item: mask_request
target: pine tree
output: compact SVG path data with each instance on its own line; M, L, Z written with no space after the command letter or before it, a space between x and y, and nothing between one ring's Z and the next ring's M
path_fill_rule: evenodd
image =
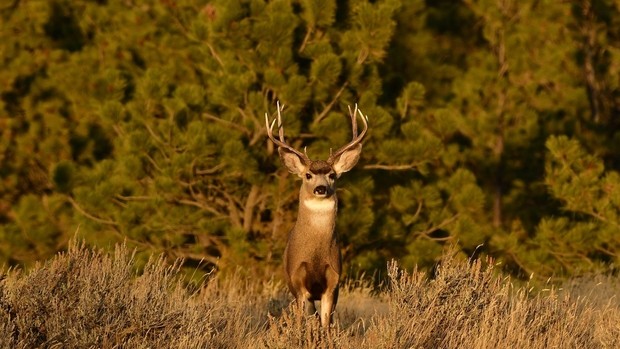
M0 71L0 93L1 97L0 122L0 223L0 250L4 260L21 263L43 258L53 253L69 239L75 229L71 221L71 214L62 195L55 192L50 176L51 168L58 167L58 178L70 174L67 170L73 162L72 148L80 139L79 133L87 130L87 123L79 124L79 117L72 112L71 99L62 92L62 82L50 77L58 67L85 44L85 38L71 9L58 2L35 2L3 4L1 10L0 55L3 67Z
M337 7L335 1L283 1L147 2L138 6L129 4L56 1L47 6L40 4L42 27L49 28L42 48L54 47L55 61L42 63L40 85L54 84L53 95L65 115L57 131L67 133L49 137L63 143L43 167L44 183L59 207L71 216L63 231L79 225L79 235L94 243L105 244L123 239L148 252L163 252L172 257L183 257L191 263L203 261L223 267L259 260L278 262L294 214L296 183L286 176L272 147L266 141L262 114L273 111L276 99L285 105L286 132L295 145L309 145L310 156L325 157L330 147L346 142L350 136L346 106L356 103L373 118L375 135L388 128L392 117L376 105L382 87L377 65L383 60L395 24L391 18L398 5L398 1L351 2L348 7ZM359 192L351 192L348 206L342 208L343 223L360 208L370 211L368 200L361 200L372 187L372 181L361 179L346 186L359 188ZM26 206L22 211L41 214L41 195L26 197L19 193ZM364 220L355 219L363 236L373 222L371 214ZM44 121L55 119L61 112L41 106ZM24 105L16 96L5 109L12 113ZM17 220L5 225L6 236L16 236ZM33 225L50 226L41 218L29 217ZM24 110L25 115L34 117L37 111ZM66 239L44 245L60 246ZM16 13L28 10L18 5Z
M535 237L523 245L515 245L525 270L539 273L545 276L561 277L595 271L605 270L618 264L618 251L620 247L620 177L616 171L606 171L601 159L586 153L578 141L564 136L549 138L546 144L548 151L548 158L546 162L546 182L553 196L562 202L564 214L558 217L547 217L542 220L537 228Z
M283 115L288 140L314 158L321 158L351 138L347 107L356 104L371 120L359 166L342 178L338 224L346 264L364 269L383 268L387 259L399 258L405 267L434 265L446 244L456 244L463 254L486 253L500 258L518 275L558 276L600 268L616 259L618 143L618 25L620 9L614 0L563 2L472 0L461 1L336 0L196 0L127 2L54 0L15 2L0 7L0 261L21 264L44 258L65 247L72 235L106 247L123 240L142 251L184 258L189 266L233 268L241 264L247 272L269 272L279 265L284 245L296 213L298 184L281 165L273 145L265 138L264 113L274 113L276 100L286 106Z

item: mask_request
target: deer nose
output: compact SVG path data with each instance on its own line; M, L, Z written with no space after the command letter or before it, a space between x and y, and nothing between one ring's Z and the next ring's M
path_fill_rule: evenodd
M314 194L319 195L325 195L327 192L327 187L323 185L319 185L321 186L317 186L314 190Z

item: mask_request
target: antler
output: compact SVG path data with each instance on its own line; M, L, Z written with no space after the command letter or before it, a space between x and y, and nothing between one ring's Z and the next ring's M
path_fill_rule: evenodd
M349 113L351 118L352 126L352 141L345 145L340 148L333 153L331 153L327 161L328 163L332 164L346 151L354 147L359 144L365 135L368 129L368 119L358 108L356 103L355 108L352 113L349 105ZM362 119L364 126L364 128L358 137L357 130L357 120L356 122L358 112Z
M284 138L284 131L281 118L281 110L284 110L280 106L279 101L277 101L277 118L273 120L270 125L268 116L265 112L265 119L267 130L267 134L268 136L274 144L281 148L283 148L295 154L303 161L307 164L311 161L306 154L299 151L287 144ZM279 136L279 140L274 137L272 131L276 120L277 120L278 124Z

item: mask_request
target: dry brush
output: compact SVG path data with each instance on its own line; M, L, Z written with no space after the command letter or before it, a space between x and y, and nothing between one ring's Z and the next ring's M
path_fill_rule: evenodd
M445 257L431 277L420 271L406 272L393 263L388 266L388 279L384 287L374 288L362 280L351 280L344 285L335 323L330 330L322 328L317 319L297 312L281 282L273 280L248 280L235 275L223 278L210 274L199 288L186 283L178 263L170 266L161 258L152 258L142 269L138 267L131 251L119 245L111 254L74 243L68 251L28 271L8 270L0 282L0 348L292 348L491 348L506 347L549 348L615 348L620 346L620 303L615 297L620 287L617 278L600 276L571 281L562 287L534 290L526 284L518 286L500 273L497 264L490 260L461 260L452 256Z

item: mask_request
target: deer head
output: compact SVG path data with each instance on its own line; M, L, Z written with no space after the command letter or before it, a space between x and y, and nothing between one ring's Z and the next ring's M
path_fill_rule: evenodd
M367 117L355 106L354 110L349 109L352 126L352 140L347 144L341 147L334 152L330 151L330 155L327 160L311 160L304 151L303 153L289 145L284 138L284 130L281 118L281 108L278 101L277 108L277 118L270 123L266 113L265 118L268 136L274 144L278 146L278 150L281 160L290 172L298 175L303 180L301 196L318 199L332 197L335 192L335 182L342 174L351 170L359 160L362 148L361 141L368 130ZM357 123L357 114L361 115L364 128L358 136ZM278 121L279 139L273 137L273 125Z

